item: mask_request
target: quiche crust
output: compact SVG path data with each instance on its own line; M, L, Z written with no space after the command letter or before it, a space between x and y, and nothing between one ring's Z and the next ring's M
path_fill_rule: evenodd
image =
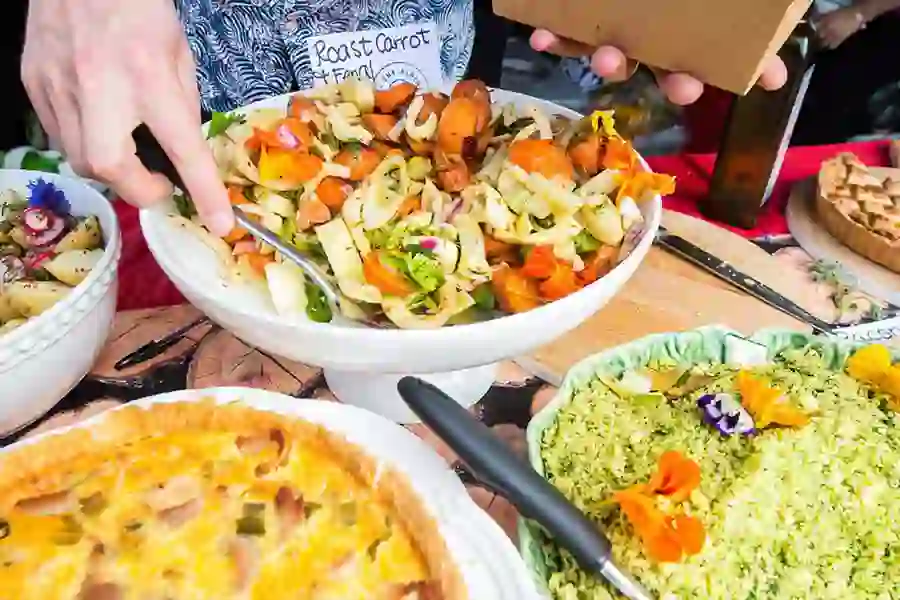
M816 211L823 226L833 237L862 256L900 274L900 215L900 182L887 180L883 182L869 174L866 168L854 156L843 154L824 163L819 173L816 200ZM886 219L893 219L896 236L893 240L886 235L878 234L871 224L861 222L879 218L877 211L882 211ZM884 205L882 194L886 195L891 200Z
M146 407L128 406L110 412L92 426L74 428L30 443L26 442L0 455L0 517L10 512L21 502L70 490L105 453L140 440L172 434L223 432L237 436L267 436L274 430L282 431L293 445L310 446L333 459L353 478L372 491L375 499L389 508L389 515L411 538L424 559L431 581L439 583L440 595L423 595L422 600L468 600L469 596L462 577L433 518L405 475L381 463L355 444L319 425L298 418L255 409L238 403L222 405L209 399L196 402L157 403ZM397 600L415 599L420 596L413 594Z

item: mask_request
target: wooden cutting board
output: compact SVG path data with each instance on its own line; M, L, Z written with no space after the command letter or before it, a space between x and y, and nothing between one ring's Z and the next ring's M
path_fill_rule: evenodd
M518 362L527 369L553 383L558 383L569 368L590 354L654 333L680 331L718 323L746 333L769 327L809 330L807 326L757 300L689 263L654 246L633 277L609 304L575 330ZM811 312L818 312L813 296L817 293L810 281L804 281L764 250L738 235L707 222L674 212L664 211L663 223L666 228L735 266L739 270L769 286Z

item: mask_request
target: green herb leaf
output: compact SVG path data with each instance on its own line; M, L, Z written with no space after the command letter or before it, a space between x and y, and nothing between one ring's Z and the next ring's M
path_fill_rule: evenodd
M584 230L580 231L573 240L578 254L586 254L595 251L600 248L601 243L588 232Z
M59 173L59 169L62 159L47 157L38 152L30 149L22 158L21 169L28 170L55 173Z
M209 125L207 133L207 140L226 132L233 124L241 124L245 122L245 117L237 113L229 113L213 112Z
M484 310L493 310L496 305L496 299L492 290L489 284L483 284L474 289L471 295L475 302L476 306Z
M306 282L305 288L307 299L307 304L306 311L308 316L312 321L320 323L327 323L331 321L333 317L331 308L322 290L310 282Z

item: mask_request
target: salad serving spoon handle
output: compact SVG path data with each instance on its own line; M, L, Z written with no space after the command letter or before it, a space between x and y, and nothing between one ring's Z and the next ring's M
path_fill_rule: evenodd
M317 263L291 245L286 243L274 232L251 219L239 206L233 206L236 223L256 238L272 246L283 256L299 267L315 286L321 290L332 311L332 323L351 324L357 326L361 325L379 328L385 328L383 324L368 320L345 319L342 310L343 296L337 286L328 277ZM176 186L183 191L187 190L176 168L155 137L146 125L141 124L132 133L137 155L147 169L164 175Z
M612 561L610 541L589 518L570 502L561 492L516 455L482 423L440 389L418 378L404 376L398 383L398 392L413 412L455 452L481 482L513 504L523 516L540 524L558 544L571 552L582 568L603 578L630 600L653 600L652 596L635 580Z

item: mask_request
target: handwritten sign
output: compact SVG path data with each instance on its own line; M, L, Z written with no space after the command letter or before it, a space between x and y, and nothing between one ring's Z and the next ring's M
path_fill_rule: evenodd
M308 51L314 78L316 84L333 84L352 77L374 81L378 89L384 89L400 82L410 82L421 88L436 88L442 86L443 80L440 59L440 41L434 22L428 22L400 27L377 30L342 33L311 37L308 42Z
M900 347L900 317L895 317L861 325L846 327L838 329L833 332L835 336L845 340L863 343L879 343L891 346Z

